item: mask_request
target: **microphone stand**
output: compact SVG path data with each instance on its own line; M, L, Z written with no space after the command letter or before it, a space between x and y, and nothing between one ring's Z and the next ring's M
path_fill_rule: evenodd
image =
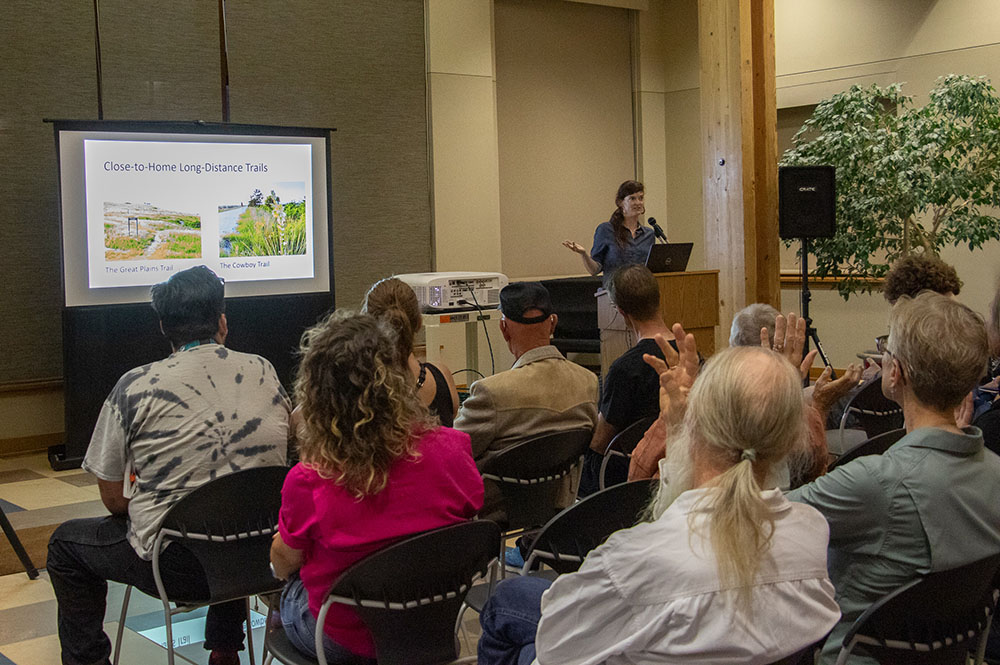
M818 354L826 367L830 365L818 335L818 331L812 325L812 320L809 314L809 304L811 300L811 292L809 287L808 268L809 238L801 237L801 258L801 316L806 322L806 337L803 349L803 359L809 350L809 341L812 340L818 350ZM837 379L836 373L831 367L831 379ZM808 385L809 380L807 376L803 382Z

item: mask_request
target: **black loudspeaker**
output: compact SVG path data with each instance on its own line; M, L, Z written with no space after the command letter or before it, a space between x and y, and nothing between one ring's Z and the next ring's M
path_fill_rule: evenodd
M836 232L835 209L835 168L831 166L787 166L779 168L779 236L784 239L832 237Z

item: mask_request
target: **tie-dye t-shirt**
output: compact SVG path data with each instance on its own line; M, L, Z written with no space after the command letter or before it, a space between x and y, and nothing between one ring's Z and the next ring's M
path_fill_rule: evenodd
M165 359L134 369L123 375L105 401L82 467L104 481L125 481L126 497L130 492L128 541L143 559L150 559L157 529L167 509L185 494L219 476L245 468L285 464L287 452L287 424L291 404L271 364L262 357L232 351L212 342L174 353ZM127 482L126 473L135 475L134 485Z

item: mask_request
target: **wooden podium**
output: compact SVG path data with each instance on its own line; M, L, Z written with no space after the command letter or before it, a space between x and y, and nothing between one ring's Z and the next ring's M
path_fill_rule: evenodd
M695 337L699 352L706 358L715 352L715 329L719 321L718 270L706 270L655 274L660 294L660 307L665 323L670 326L679 321L688 333L692 333ZM634 335L626 329L623 318L612 304L606 290L601 289L597 292L598 322L601 338L601 356L602 376L606 374L611 364L635 343Z

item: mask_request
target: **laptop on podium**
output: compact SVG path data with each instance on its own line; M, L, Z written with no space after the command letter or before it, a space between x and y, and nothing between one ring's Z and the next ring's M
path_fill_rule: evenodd
M673 243L653 244L650 248L645 263L646 267L653 273L676 272L685 272L694 243L687 243Z

